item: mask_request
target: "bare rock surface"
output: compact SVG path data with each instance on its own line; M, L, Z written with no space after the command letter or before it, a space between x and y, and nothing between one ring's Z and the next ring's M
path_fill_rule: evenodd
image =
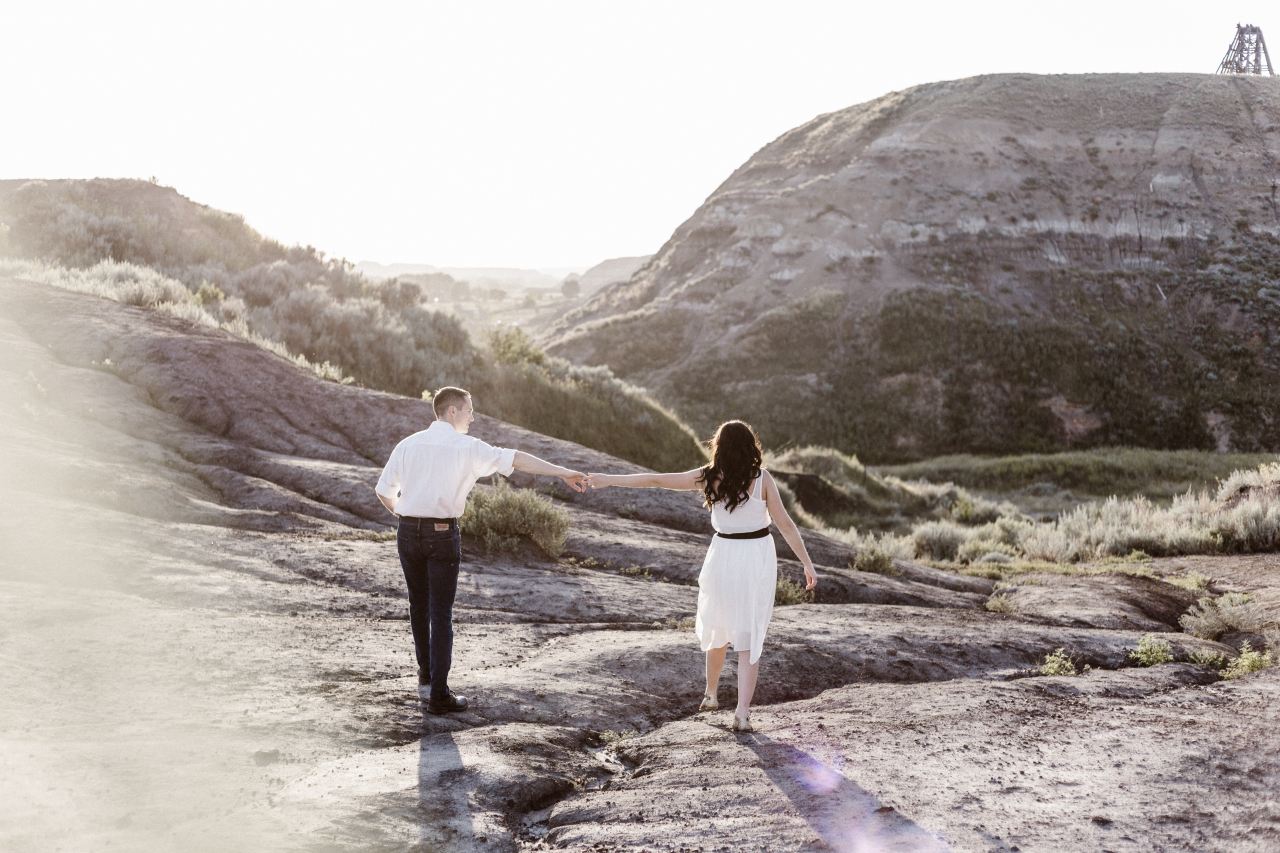
M695 496L623 491L575 496L539 483L572 518L566 555L485 554L468 540L456 611L454 688L474 701L466 714L431 716L420 701L393 533L370 491L385 453L428 419L425 403L325 382L243 341L136 308L7 280L0 283L0 419L6 438L0 511L0 849L254 850L787 849L1267 849L1277 843L1275 671L1228 683L1187 662L1136 670L1127 653L1158 622L1179 659L1227 647L1174 632L1169 622L1182 599L1165 584L1098 575L1027 588L1026 611L1003 615L982 609L992 583L902 562L891 576L850 571L846 547L813 535L823 581L816 603L777 607L767 642L751 736L727 731L728 711L697 715L703 663L691 625L709 526ZM1236 589L1273 602L1280 563L1266 556L1157 562L1159 574L1204 573L1216 589ZM596 452L481 418L480 435L597 471L629 468ZM1078 678L1039 678L1036 665L1059 646L1093 670ZM735 663L729 660L719 698L732 707Z
M860 850L1270 850L1280 843L1280 819L1269 783L1280 769L1276 751L1256 749L1256 740L1280 721L1280 681L1275 670L1240 683L1214 684L1201 668L1183 664L1070 678L1035 678L1010 683L962 679L927 685L854 685L757 712L757 733L727 733L723 715L702 715L623 742L618 751L627 765L610 788L566 798L550 812L548 840L553 847L662 850L759 848ZM1218 810L1204 800L1206 789L1234 789L1235 810ZM1238 715L1229 727L1218 722L1225 706Z
M1085 575L1067 575L1044 573L1029 573L1019 576L1016 582L1003 588L1000 594L1008 599L1015 612L1058 624L1155 632L1180 630L1178 619L1198 598L1193 592L1157 579L1127 574Z

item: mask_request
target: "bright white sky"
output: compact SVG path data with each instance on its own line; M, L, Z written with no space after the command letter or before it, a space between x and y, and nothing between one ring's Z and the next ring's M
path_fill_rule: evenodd
M995 72L1214 71L1240 23L1255 23L1274 38L1280 63L1280 13L1274 3L1154 2L900 2L701 0L365 2L158 2L41 0L6 4L0 66L7 129L0 138L0 177L155 177L196 201L241 214L263 234L351 259L461 266L584 267L609 257L650 253L739 165L776 136L811 118L909 85Z

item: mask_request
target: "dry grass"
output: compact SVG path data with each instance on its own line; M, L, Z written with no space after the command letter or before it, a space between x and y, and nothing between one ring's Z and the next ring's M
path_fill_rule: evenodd
M1101 563L1104 570L1151 575L1144 564L1150 557L1280 551L1280 463L1267 463L1254 470L1235 472L1215 490L1184 494L1167 505L1158 505L1144 497L1112 498L1079 506L1052 522L1036 523L1022 516L1006 515L980 526L967 526L946 520L927 521L916 526L909 536L914 550L910 557L970 566L968 573L990 576L1020 571L1017 564L1027 562L1053 566ZM1169 581L1190 589L1205 589L1209 578L1195 575ZM860 539L852 530L840 538L854 543Z

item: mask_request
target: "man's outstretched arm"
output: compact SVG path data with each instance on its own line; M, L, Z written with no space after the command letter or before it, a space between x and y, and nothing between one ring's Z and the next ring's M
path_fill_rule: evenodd
M516 450L514 460L514 469L535 475L553 476L562 479L571 488L578 492L586 492L587 484L587 479L584 473L563 467L546 461L525 452Z
M396 502L394 498L386 496L375 490L375 493L380 501L389 512L396 514L395 506Z

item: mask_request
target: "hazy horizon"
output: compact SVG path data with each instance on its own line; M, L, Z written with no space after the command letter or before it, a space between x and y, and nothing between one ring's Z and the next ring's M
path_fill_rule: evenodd
M957 7L911 6L909 25L897 9L829 8L823 4L659 3L622 7L565 1L552 7L502 2L452 6L378 2L352 17L337 3L227 4L214 19L165 4L143 2L103 5L57 1L12 12L12 31L25 34L0 60L8 79L36 78L39 84L10 90L11 114L23 120L7 141L3 178L153 177L198 202L240 214L259 232L288 244L308 244L353 261L550 270L583 269L608 258L652 254L731 172L774 138L814 117L913 85L988 73L1213 72L1240 23L1271 24L1262 3L1246 1L1224 14L1199 3L1078 4L1071 15L1002 1Z

